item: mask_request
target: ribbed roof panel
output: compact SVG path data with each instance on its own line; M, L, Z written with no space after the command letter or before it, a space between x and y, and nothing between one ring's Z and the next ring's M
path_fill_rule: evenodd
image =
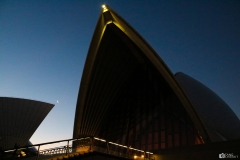
M16 143L19 147L20 146L26 145L29 140L38 127L53 107L55 105L47 103L38 101L17 98L1 97L0 97L0 136L1 140L0 141L0 145L3 149L7 149L14 148L14 147Z

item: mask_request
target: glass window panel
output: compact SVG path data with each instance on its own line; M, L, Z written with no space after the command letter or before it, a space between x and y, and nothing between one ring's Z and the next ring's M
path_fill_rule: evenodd
M155 132L154 135L154 143L158 143L158 132Z
M158 115L158 112L156 111L155 110L154 117L155 119Z
M148 129L149 132L153 131L152 130L152 125L150 125Z
M196 136L195 141L196 146L197 144L201 144L201 142L199 138L197 137Z
M158 131L158 120L156 119L155 121L154 130L157 131Z
M161 129L165 129L165 120L163 116L161 118Z
M152 143L152 133L148 133L148 143Z
M181 143L182 145L186 145L187 144L186 141L186 135L182 135Z
M149 118L149 122L153 121L152 120L152 115L150 115Z
M188 136L187 135L188 140L188 144L190 145L194 145L195 140L194 133L192 131L188 130L188 134L187 132Z
M152 150L152 144L149 144L148 146L148 150Z
M140 128L140 124L139 123L136 127L137 132Z
M139 113L136 114L136 118L140 118L140 114L138 110L137 112Z
M145 144L146 140L145 136L142 136L142 144Z
M164 149L165 147L165 143L161 143L161 149Z
M140 118L137 118L136 121L137 124L141 123L140 122Z
M172 147L172 135L168 135L168 147Z
M174 132L176 132L174 133L179 132L179 126L177 121L175 121L174 124Z
M146 125L146 120L143 120L142 122L142 126L145 127Z
M170 120L168 121L167 122L168 126L167 124L167 129L168 133L172 133L172 125Z
M182 133L181 140L181 145L186 145L187 144L186 139L187 135L186 137L186 131L185 126L182 125L181 128L181 135Z
M179 146L179 134L174 134L174 142L175 146Z
M135 143L135 148L139 148L139 142L137 140Z
M161 142L165 142L165 131L161 131Z
M140 133L138 132L136 132L136 136L135 140L139 140L140 136Z

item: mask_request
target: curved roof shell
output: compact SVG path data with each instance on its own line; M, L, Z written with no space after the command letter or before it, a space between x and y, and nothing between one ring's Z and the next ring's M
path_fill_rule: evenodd
M74 130L73 137L78 137L82 135L95 135L103 121L104 117L113 98L115 96L131 75L133 75L137 68L147 66L145 65L150 65L154 71L161 75L180 100L191 119L205 142L209 140L207 133L202 123L190 102L178 83L172 73L164 62L145 40L122 18L110 8L106 7L102 11L95 30L90 46L85 64L80 86L77 103L75 115ZM130 60L129 53L131 53L133 60ZM123 54L128 54L128 57L124 58ZM123 42L125 46L121 45Z
M210 89L198 81L191 77L181 72L175 74L175 76L178 81L188 96L195 109L198 113L204 124L213 142L214 141L231 140L236 139L240 139L240 122L237 116L236 115L226 103L215 93Z
M32 100L16 98L2 97L0 97L0 135L1 139L0 141L0 145L3 149L7 149L14 148L15 144L19 145L17 146L22 146L26 145L29 140L38 127L53 107L55 105L47 103L33 100Z

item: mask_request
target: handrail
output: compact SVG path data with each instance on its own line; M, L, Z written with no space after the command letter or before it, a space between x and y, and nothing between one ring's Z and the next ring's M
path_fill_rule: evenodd
M91 138L90 137L86 137L84 138L80 138L68 139L57 141L55 141L43 143L31 145L27 145L20 147L8 149L2 150L5 152L14 150L19 149L17 150L22 149L33 148L33 147L45 145L57 143L63 142L67 141L65 142L70 141L74 141L83 139L87 138Z
M89 150L93 150L99 151L98 148L100 149L101 148L105 150L107 154L118 153L118 156L122 156L129 157L131 152L131 156L135 156L138 154L143 155L149 158L152 153L150 152L137 149L130 146L127 146L112 142L110 142L106 140L95 137L88 137L90 136L86 137L76 138L49 142L31 145L21 146L23 147L17 147L5 150L3 150L5 153L15 151L14 153L15 153L19 150L20 152L21 150L36 147L38 147L37 151L36 160L38 160L40 154L42 155L46 155L46 153L50 153L52 156L52 153L59 154L65 153L67 155L71 152L73 152L73 149L80 149L81 147L85 147L88 146L89 148ZM67 145L59 147L46 149L40 151L40 147L44 145L54 144L56 143L60 143L63 142L67 142ZM74 147L69 145L69 143L70 141L79 141L81 144L82 145L75 148ZM89 139L89 143L88 141L86 145L86 141L83 143L79 140L85 140ZM111 149L116 148L113 150ZM105 146L104 147L104 148L101 147Z
M6 149L1 151L2 153L6 153L13 152L13 156L12 154L13 157L17 155L14 155L18 152L16 151L20 151L22 150L31 148L36 147L38 147L37 151L36 160L38 160L39 159L40 149L41 146L52 144L64 142L67 142L67 145L69 145L69 141L74 141L86 139L91 137L82 137L80 138L76 138L68 139L57 141L55 141L43 143L31 145L26 145L21 147L17 147L9 149ZM68 152L69 152L68 150L66 153L68 156ZM69 146L66 148L69 150ZM27 154L23 155L23 156L27 156L25 155Z

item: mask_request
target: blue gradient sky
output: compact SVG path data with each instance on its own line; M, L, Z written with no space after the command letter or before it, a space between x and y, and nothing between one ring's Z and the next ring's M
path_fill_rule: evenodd
M31 138L32 143L39 143L57 140L72 138L75 107L83 68L88 49L101 9L101 4L106 3L118 13L134 27L151 45L174 73L181 71L189 75L203 83L219 95L232 109L240 118L240 1L236 0L194 1L164 1L158 0L148 1L144 0L132 1L124 1L108 0L104 1L76 0L67 1L60 0L56 1L52 0L38 1L27 0L23 1L6 0L0 0L0 96L9 97L16 97L37 100L55 104L55 106Z

